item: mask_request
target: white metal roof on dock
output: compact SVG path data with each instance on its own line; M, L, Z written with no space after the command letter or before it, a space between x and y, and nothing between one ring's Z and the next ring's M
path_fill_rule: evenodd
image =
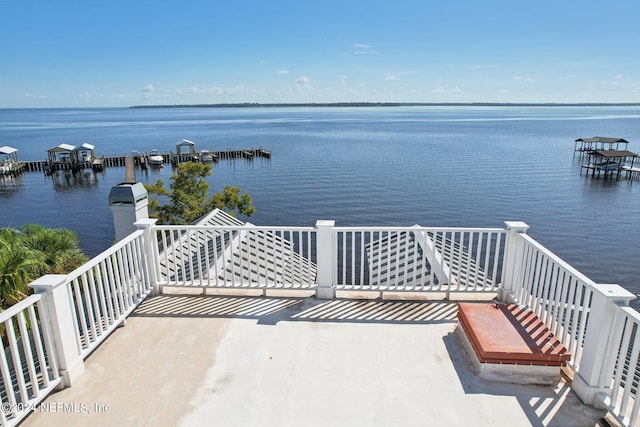
M75 146L69 144L63 143L46 151L51 152L58 152L73 151L75 148Z
M6 146L1 146L0 149L0 154L10 155L18 151L17 149L12 147Z

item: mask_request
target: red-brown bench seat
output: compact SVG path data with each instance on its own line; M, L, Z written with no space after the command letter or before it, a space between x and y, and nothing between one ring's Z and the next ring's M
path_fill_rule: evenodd
M536 372L550 373L552 377L559 376L560 368L570 359L570 354L564 346L531 310L512 304L500 304L496 307L494 303L458 303L458 318L461 331L472 348L477 360L474 364L477 371L490 366L493 373L500 371L495 365L519 365L540 367L536 370L532 369L528 371L522 370L518 371L516 367L502 369L506 372L506 378L513 378L523 375L537 375ZM542 381L529 381L534 382L548 383L550 378L546 378ZM542 367L552 367L547 371Z

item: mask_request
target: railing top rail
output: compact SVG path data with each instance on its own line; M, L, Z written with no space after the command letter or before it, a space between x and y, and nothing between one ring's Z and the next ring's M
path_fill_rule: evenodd
M596 283L585 275L569 264L557 255L534 239L526 234L520 234L526 241L537 249L542 252L555 262L554 263L560 266L566 270L579 280L590 286L596 286Z
M0 323L5 321L22 311L29 306L34 304L42 298L42 294L33 294L28 297L24 299L13 305L4 311L0 312Z
M342 232L349 232L353 231L355 232L362 231L413 231L451 232L491 232L506 233L506 230L502 228L485 228L477 227L479 228L467 227L425 227L417 225L412 226L403 226L399 227L391 226L368 226L346 227L334 227L334 230Z
M618 309L619 309L627 316L633 319L636 323L640 324L640 312L629 306L619 306Z
M139 237L143 235L144 230L136 230L106 250L96 256L78 268L67 275L69 277L76 277L88 271L97 265L107 257L111 255L124 247L132 241Z
M393 232L402 231L463 232L481 232L506 233L507 230L502 228L462 227L426 227L415 225L413 226L364 226L342 227L333 227L333 230L341 232L378 231L389 231ZM276 231L314 231L318 228L311 226L259 226L251 224L245 225L158 225L154 226L155 230L165 231L176 230L233 230Z
M174 230L221 230L225 231L232 230L271 231L315 231L316 227L302 226L266 226L244 225L170 225L159 225L154 227L155 230L165 230L169 231Z

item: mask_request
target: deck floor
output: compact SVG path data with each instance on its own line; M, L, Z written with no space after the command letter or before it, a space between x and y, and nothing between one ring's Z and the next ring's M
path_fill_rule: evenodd
M74 386L53 394L23 422L23 426L197 426L206 425L241 426L373 426L377 425L428 426L488 425L493 426L591 426L602 425L603 412L582 404L563 380L555 386L527 386L484 381L472 373L454 333L456 326L456 304L447 302L422 302L342 300L323 301L312 298L276 297L162 295L148 299L128 318L126 326L115 331L85 362L87 370Z

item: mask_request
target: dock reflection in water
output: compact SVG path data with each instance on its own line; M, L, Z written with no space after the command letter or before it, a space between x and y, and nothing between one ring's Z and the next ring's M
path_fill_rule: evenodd
M92 189L98 187L100 179L104 174L100 172L96 172L91 170L71 171L72 170L62 170L60 171L55 171L50 175L47 176L47 180L52 180L54 190L63 192L67 191L71 191L78 188L85 189Z
M17 194L21 193L24 189L22 177L19 175L0 175L0 199L9 198Z

